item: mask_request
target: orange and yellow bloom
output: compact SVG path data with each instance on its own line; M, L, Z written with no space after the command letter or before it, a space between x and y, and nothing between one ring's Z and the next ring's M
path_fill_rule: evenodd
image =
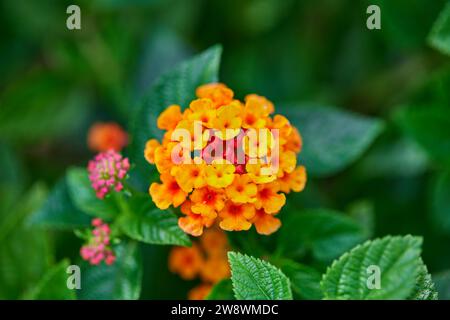
M161 183L153 182L149 189L152 199L160 209L182 206L182 215L179 219L179 226L187 233L194 236L199 236L217 220L220 228L229 231L248 230L254 225L258 233L266 235L273 233L281 226L281 221L273 216L279 213L286 201L285 193L302 191L306 182L306 169L302 166L297 166L297 155L302 149L302 140L299 132L283 115L272 115L275 110L274 104L264 97L252 94L246 96L244 102L234 98L233 91L221 83L211 83L199 87L196 91L197 99L191 101L188 108L182 111L182 106L171 105L158 117L157 126L166 132L160 144L155 138L148 141L145 148L144 155L148 162L155 165L161 176Z

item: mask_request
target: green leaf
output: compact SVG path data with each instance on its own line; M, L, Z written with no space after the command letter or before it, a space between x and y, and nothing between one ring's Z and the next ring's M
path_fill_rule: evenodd
M114 247L117 258L114 264L109 266L103 263L96 266L89 266L85 262L81 271L81 289L77 290L78 298L85 300L135 300L139 298L141 290L142 274L142 265L139 244L131 241L130 243L122 244Z
M445 54L450 55L450 3L447 4L440 14L433 27L430 33L429 38L429 42L431 46Z
M228 257L231 268L233 289L237 300L292 300L292 293L290 287L290 281L280 270L269 263L253 257L233 252L228 252Z
M435 288L435 286L430 274L429 274L426 266L420 258L420 263L419 272L416 280L416 284L414 289L408 300L438 300L438 294Z
M184 108L188 106L189 102L195 98L195 91L198 86L206 83L218 81L218 74L221 52L222 50L220 46L215 46L187 61L180 64L168 72L162 75L150 89L147 96L137 111L130 126L133 139L131 147L131 159L136 165L142 180L148 182L151 174L151 166L145 161L144 152L146 141L152 138L162 138L162 131L156 127L157 118L162 111L170 105L177 104Z
M284 259L280 264L280 267L283 272L290 280L292 289L294 294L294 298L304 299L309 300L317 300L322 299L323 295L321 290L320 283L322 276L318 271L310 267L296 262L288 259Z
M403 107L395 116L396 120L404 132L413 139L435 160L445 165L450 168L450 144L450 130L447 129L450 127L450 118L448 115L448 108L442 106L426 105L422 106Z
M49 269L44 275L35 287L29 292L25 295L24 299L41 300L72 300L76 299L75 291L67 287L67 281L68 277L67 270L69 263L67 260L63 260L63 261Z
M55 186L44 203L43 206L33 213L28 222L32 225L62 229L72 229L78 227L89 225L91 218L87 215L75 207L69 194L66 178L62 178Z
M87 214L107 220L110 220L120 213L120 209L116 205L112 196L106 197L102 200L97 197L89 179L87 170L83 168L70 168L67 173L67 180L70 197L78 208Z
M352 219L338 212L326 209L309 209L301 212L293 212L286 216L283 222L283 225L279 232L279 245L282 252L289 257L295 257L302 256L311 251L314 258L318 261L328 263L367 238L366 232L361 225Z
M384 123L380 120L329 107L300 105L301 106L289 106L279 109L281 113L285 114L291 123L297 127L301 134L304 142L303 149L299 156L299 161L306 166L309 175L317 177L329 176L339 172L347 167L360 157L382 131Z
M366 300L379 299L407 299L410 295L414 293L416 281L420 271L421 263L420 255L422 239L408 235L403 237L399 236L394 237L390 236L370 241L356 247L334 262L328 269L322 280L321 285L324 295L326 299L362 299ZM370 266L376 266L380 268L380 289L369 289L368 284L369 277L373 275L368 268Z
M447 270L433 275L432 278L434 281L436 289L438 293L439 300L450 300L450 271Z
M450 173L446 172L441 174L438 178L433 187L432 200L432 206L431 215L433 224L436 229L450 235L450 203L449 199L450 191Z
M176 216L168 210L164 211L154 207L152 200L148 195L134 197L131 202L131 212L129 212L120 218L120 225L123 232L131 238L136 240L151 244L172 245L176 245L187 246L191 244L188 236L179 228Z
M231 279L224 279L214 285L210 292L206 298L206 300L233 300L235 299L233 293L233 288Z
M41 185L35 185L29 192L19 199L15 207L10 210L8 218L0 226L0 299L16 299L29 289L38 281L49 265L51 257L47 236L44 231L25 227L23 225L23 221L29 213L35 210L41 205L45 198L45 191Z

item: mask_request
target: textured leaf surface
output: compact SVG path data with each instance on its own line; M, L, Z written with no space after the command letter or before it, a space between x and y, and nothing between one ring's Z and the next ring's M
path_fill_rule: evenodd
M85 264L81 271L81 290L77 290L78 298L85 300L134 300L139 298L141 290L142 272L142 262L138 244L134 242L121 244L113 248L118 258L113 265L109 266L103 263L97 266L92 266Z
M425 264L421 259L420 264L419 273L416 280L416 284L414 289L412 293L409 298L409 300L438 300L438 294L435 287L434 283L431 277Z
M164 211L154 207L151 199L148 195L144 195L132 200L131 212L121 217L120 225L124 233L133 239L151 244L172 245L181 245L185 246L191 243L187 235L179 228L176 216L168 210Z
M101 199L97 198L94 190L89 179L87 170L83 168L71 168L67 173L67 180L70 197L78 208L79 209L88 214L108 220L117 215L120 211L111 197L106 196L105 199Z
M241 300L292 300L292 295L289 279L277 268L265 261L252 257L233 252L229 252L228 257L231 268L233 288L236 299Z
M450 55L450 3L447 4L440 14L432 29L432 30L429 36L429 41L431 45L438 50L445 54Z
M75 207L70 197L66 179L64 178L56 184L41 208L34 212L28 222L33 225L62 229L70 229L82 226L87 226L90 222L90 217Z
M286 256L293 257L302 256L310 251L317 260L328 263L367 238L365 230L354 220L338 212L325 209L311 209L300 212L292 212L284 219L282 227L279 232L280 239L279 244Z
M134 117L133 122L130 126L133 137L133 142L131 146L131 159L136 165L139 173L149 181L151 171L151 167L144 159L144 150L146 141L152 138L162 138L162 131L156 127L157 118L162 111L170 105L177 104L184 108L186 108L191 100L195 98L195 91L197 87L203 84L211 82L217 82L221 51L221 46L215 46L196 56L180 64L168 72L162 75L150 89L147 96Z
M76 299L75 288L74 290L68 289L67 284L68 275L66 271L69 265L69 261L65 260L54 266L47 271L35 287L25 297L26 299L41 300L71 300Z
M333 108L320 106L288 106L280 108L279 112L285 114L288 118L290 122L298 128L302 136L304 144L303 149L299 156L299 161L307 167L309 175L320 177L332 175L344 169L358 159L371 144L380 133L383 127L383 122L380 120L359 115Z
M333 263L328 269L322 280L321 285L324 295L326 299L407 299L414 291L417 278L419 275L421 264L420 255L422 239L408 235L403 237L393 237L389 236L371 241L365 243L356 247ZM379 266L381 274L380 289L369 289L367 281L372 274L367 271L369 266Z
M292 290L294 294L294 298L304 299L311 300L315 300L322 299L323 295L321 290L320 283L322 276L317 270L308 266L289 260L285 260L280 264L281 269L286 276L290 279Z

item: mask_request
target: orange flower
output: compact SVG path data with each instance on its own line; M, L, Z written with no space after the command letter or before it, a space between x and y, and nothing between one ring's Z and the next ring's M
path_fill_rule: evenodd
M228 263L226 256L222 257L215 257L207 259L200 271L201 277L203 281L215 283L230 276L230 271Z
M284 175L278 180L280 185L280 190L285 193L290 193L291 190L295 192L299 192L303 190L305 186L307 179L306 170L304 166L299 166L291 173L284 173Z
M184 164L172 167L171 173L175 178L178 184L185 192L189 193L195 188L201 188L206 186L205 173L205 164Z
M281 170L287 173L291 173L295 168L296 167L297 159L296 154L292 151L285 151L281 153L280 157L280 161L279 165Z
M197 97L202 98L207 98L211 100L216 108L230 103L233 99L234 94L233 91L223 84L221 83L211 83L209 84L203 85L197 88L196 93Z
M149 163L154 164L155 162L155 152L156 148L160 146L160 143L155 139L151 139L147 141L145 148L144 155L146 159Z
M127 145L128 141L128 137L126 132L116 123L96 123L89 128L88 137L88 146L92 151L97 152L104 152L109 150L113 150L119 152Z
M174 130L177 125L179 121L181 121L182 117L181 110L180 106L176 105L170 105L166 110L161 113L157 120L157 126L159 129L166 130Z
M203 187L205 188L195 189L190 196L190 200L192 201L192 205L191 210L195 213L214 218L217 216L217 212L221 210L224 206L224 196L222 190L209 187Z
M207 297L210 292L212 288L212 286L211 284L203 283L194 288L189 291L188 295L188 299L191 300L203 300Z
M220 107L217 111L217 117L214 121L214 128L218 137L223 140L227 140L233 138L239 134L241 126L242 120L240 116L242 112L242 107L239 101L233 101L231 104Z
M244 174L240 175L236 174L232 184L226 188L226 194L228 198L232 201L236 203L251 203L256 201L255 197L257 192L257 188L248 175Z
M209 186L216 188L224 188L228 186L233 182L234 176L235 166L229 163L224 160L214 160L212 164L206 167L206 181Z
M177 207L183 203L186 199L187 193L182 190L179 186L174 178L169 174L163 173L160 178L163 184L156 183L152 183L149 189L150 194L157 207L161 209L167 209L171 205Z
M270 166L268 165L262 165L258 163L254 164L248 163L246 165L246 169L247 173L251 180L257 184L262 184L269 183L275 180L276 180L277 176L275 173L271 174L267 174L263 171L263 167L267 169L269 173L271 173Z
M251 221L255 226L256 230L259 234L265 235L269 235L277 231L281 225L281 221L277 218L276 218L271 214L266 213L263 208L258 210L257 209L255 215Z
M249 110L260 116L265 117L269 116L270 114L274 112L274 104L264 97L254 94L250 94L245 97L246 107Z
M302 139L300 134L297 128L293 127L292 126L292 131L288 137L287 138L287 142L285 146L286 149L289 150L296 152L294 153L298 153L301 151L302 147Z
M249 221L254 216L255 212L255 207L251 204L236 204L231 201L227 201L224 208L218 213L222 220L219 225L223 230L232 231L237 231L246 230L250 229L251 225Z
M169 257L169 269L171 272L179 274L183 279L188 280L192 280L199 274L200 270L203 265L203 259L200 251L198 246L194 245L191 247L174 247L171 251Z
M211 228L204 233L200 239L201 245L208 255L213 257L218 256L225 256L228 248L228 242L227 237L224 232L217 228Z
M211 99L199 99L192 101L189 108L193 111L188 118L191 121L201 121L203 126L209 128L213 128L213 124L216 118L216 113L217 113L216 109L212 103Z
M214 223L215 215L214 217L193 213L191 209L191 201L185 201L181 207L181 211L187 216L179 218L178 223L179 227L185 232L193 236L198 236L202 235L204 227L210 227Z
M276 181L271 183L258 185L257 199L255 203L255 208L259 209L263 208L266 213L272 214L277 212L285 205L286 198L284 194L279 194L280 186Z
M169 144L156 147L153 158L157 168L158 172L163 173L165 173L170 172L170 168L173 166L172 157L171 155L172 149L175 145L175 143L169 143Z

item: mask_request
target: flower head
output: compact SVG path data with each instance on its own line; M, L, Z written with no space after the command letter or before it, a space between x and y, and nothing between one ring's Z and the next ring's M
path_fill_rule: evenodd
M91 235L87 243L81 247L80 252L81 257L85 260L89 261L93 265L97 265L104 261L108 265L114 264L116 257L110 245L110 235L111 231L108 224L104 223L101 219L97 218L92 220L92 224L94 228L91 233Z
M121 126L116 123L113 122L109 123L96 123L89 128L88 137L88 146L92 151L97 152L104 152L109 150L113 150L119 152L126 146L128 142L128 138L127 133L123 130Z
M127 175L130 165L128 158L124 158L118 153L112 150L111 150L97 154L93 160L89 161L88 166L89 178L98 198L102 199L109 193L114 191L118 192L123 189L123 182Z
M200 236L217 221L219 228L229 231L249 230L253 224L259 234L272 234L280 227L281 221L273 216L279 213L286 201L285 193L302 191L306 181L305 167L297 166L297 154L301 151L302 141L300 133L284 116L276 114L274 105L267 98L254 94L247 95L243 101L234 98L233 91L220 82L199 86L196 91L197 98L190 102L188 107L183 111L180 106L172 105L159 116L157 126L166 131L161 142L152 139L148 141L144 154L149 163L155 164L160 174L161 183L152 183L149 192L156 205L162 209L181 206L182 215L179 219L179 227L192 236Z

